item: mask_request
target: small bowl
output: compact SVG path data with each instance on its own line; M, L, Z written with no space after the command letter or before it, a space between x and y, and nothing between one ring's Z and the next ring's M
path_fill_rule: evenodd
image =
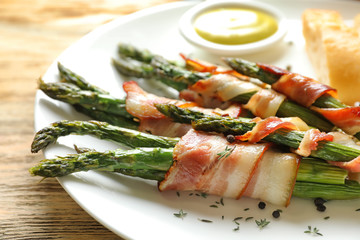
M215 54L222 55L228 55L247 54L261 51L272 46L282 40L287 31L286 18L279 10L270 5L261 2L251 1L228 0L220 1L215 1L209 0L198 4L193 7L183 14L179 21L179 28L181 33L186 40L193 45ZM264 39L255 42L242 44L233 45L221 44L208 41L197 34L193 25L196 18L203 13L210 10L220 9L221 8L244 8L257 10L266 13L275 18L278 24L278 29L274 34Z

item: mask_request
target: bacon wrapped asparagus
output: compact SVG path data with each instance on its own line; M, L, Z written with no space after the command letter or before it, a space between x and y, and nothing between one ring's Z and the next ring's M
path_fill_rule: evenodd
M282 95L270 90L262 88L248 81L244 81L229 74L228 71L222 72L206 72L190 71L167 60L160 56L151 54L150 58L147 50L145 56L141 56L141 51L130 45L120 43L118 48L120 57L119 59L113 59L113 64L118 71L123 75L146 78L153 77L174 88L181 91L180 96L186 100L199 102L202 107L217 107L221 103L225 101L239 102L243 104L255 114L264 118L272 115L276 115L282 117L291 117L298 116L308 124L323 131L332 131L335 126L316 113L309 109L301 106L292 101L288 100ZM197 94L189 94L188 88ZM218 105L213 106L215 98ZM210 101L212 105L206 104Z
M238 72L242 74L256 78L266 83L271 85L273 89L286 95L290 99L306 107L310 107L314 110L318 112L335 125L339 127L347 133L360 139L360 107L354 106L348 106L340 101L336 97L336 90L311 78L303 76L299 74L293 73L281 68L266 64L256 63L251 62L238 58L224 58L225 62Z
M93 170L110 171L159 181L159 187L160 191L171 190L194 190L227 197L238 198L245 196L259 199L279 205L285 206L289 204L291 195L305 197L307 194L312 197L325 197L329 199L346 199L360 197L360 187L346 184L345 179L348 171L317 161L310 164L314 168L321 166L316 173L306 163L310 160L305 159L303 165L298 155L290 153L284 153L273 148L269 144L229 143L222 135L210 134L191 130L176 144L175 148L139 148L132 150L119 150L103 152L96 152L92 151L78 154L72 154L54 159L47 159L42 161L36 166L30 169L31 174L46 177L61 177L75 172ZM349 189L344 195L340 193L345 189ZM312 186L319 186L315 193ZM306 189L307 184L312 187ZM307 192L302 192L305 188ZM322 190L318 189L322 186Z

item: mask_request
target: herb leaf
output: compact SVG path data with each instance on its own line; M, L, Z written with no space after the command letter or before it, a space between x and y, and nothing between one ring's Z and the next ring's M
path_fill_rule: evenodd
M231 154L234 150L236 147L235 145L233 148L232 148L228 146L226 146L225 150L217 154L219 156L221 156L217 159L220 160L222 158L226 158L231 155Z
M266 219L262 219L258 220L255 220L256 223L259 228L262 229L267 226L267 225L271 222L266 220Z
M213 221L206 219L202 219L198 218L199 221L207 223L212 223Z
M175 216L182 219L185 217L186 217L187 213L186 213L182 211L184 210L180 209L179 213L174 213L174 217Z
M323 234L322 234L318 231L320 230L315 227L313 228L310 226L308 226L308 230L304 231L304 233L312 234L314 235L323 236Z

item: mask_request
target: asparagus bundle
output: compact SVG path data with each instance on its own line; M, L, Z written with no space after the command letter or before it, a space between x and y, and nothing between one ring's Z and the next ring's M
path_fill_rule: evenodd
M189 86L195 84L197 81L210 78L213 74L209 72L202 72L190 71L161 57L162 56L151 54L146 49L142 55L142 51L130 45L124 44L119 44L118 51L120 58L117 60L113 59L113 64L118 71L123 75L144 78L156 78L167 85L180 91L185 89ZM297 116L304 120L307 124L326 132L334 130L334 125L316 113L309 109L301 106L290 100L286 100L281 103L275 115L282 117L292 117ZM250 99L257 91L241 94L229 100L232 101L244 104L248 103Z
M31 174L46 177L61 177L75 172L93 170L117 172L127 175L160 181L162 181L170 168L173 164L173 148L161 148L156 145L162 146L163 139L159 137L146 135L144 138L141 134L136 134L134 138L142 137L139 141L132 141L140 147L144 142L143 140L149 137L149 141L153 142L154 148L138 148L131 150L116 150L104 152L88 151L83 153L73 154L52 159L46 159L42 161L36 166L30 169ZM324 197L327 199L347 199L360 197L360 186L355 184L350 184L345 182L347 171L312 158L304 158L300 164L296 179L295 187L293 191L293 195L305 198L312 197ZM158 141L152 141L158 137ZM219 161L222 157L218 155Z

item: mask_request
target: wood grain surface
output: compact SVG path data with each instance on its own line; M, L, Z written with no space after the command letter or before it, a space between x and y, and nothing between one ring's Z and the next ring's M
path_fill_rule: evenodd
M46 70L53 60L66 48L94 28L123 15L156 5L175 1L173 0L94 0L90 1L80 0L0 0L0 239L121 239L101 225L80 208L67 194L55 179L47 179L41 182L39 178L29 176L28 169L43 158L42 154L30 154L30 146L34 133L33 111L37 80Z

